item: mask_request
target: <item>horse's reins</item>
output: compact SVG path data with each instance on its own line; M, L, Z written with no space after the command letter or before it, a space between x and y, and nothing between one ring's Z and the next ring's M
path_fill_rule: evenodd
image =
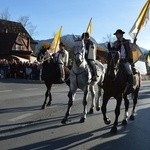
M73 73L77 76L85 72L85 70L79 73L76 73L72 68ZM82 54L78 52L79 53L73 54L76 56L78 54L82 56L82 59L83 57L83 55ZM82 61L81 63L83 63L83 60ZM76 61L75 60L75 62L76 62Z
M77 83L76 81L78 87L78 81L77 80L78 78L77 77L83 73L86 72L85 70L79 73L76 73L72 68L72 70L76 77L76 79ZM82 53L78 52L74 54L76 56L78 54L82 56L82 60L81 63L83 63L83 59L84 57ZM76 62L76 61L75 60L75 62ZM76 65L77 65L77 64L76 63Z
M114 65L115 60L114 62L115 55L112 55L111 53L112 59L111 57L110 63L113 63ZM114 67L114 69L117 69L117 63Z
M42 59L41 63L42 61L42 63L52 58L52 56L47 57L49 58L43 59Z
M76 57L77 54L82 56L82 60L81 63L83 63L83 57L84 59L83 53L78 52L74 54ZM75 62L76 62L76 61L75 60Z

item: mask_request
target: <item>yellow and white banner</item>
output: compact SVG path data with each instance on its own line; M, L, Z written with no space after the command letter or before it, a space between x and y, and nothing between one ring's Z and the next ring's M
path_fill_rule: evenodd
M130 43L131 53L131 58L133 59L133 63L137 62L139 59L143 54L139 46L133 43Z
M135 39L137 36L142 26L146 25L146 24L149 19L149 10L150 0L147 0L147 1L141 11L136 21L133 26L129 32L129 35L133 38L131 39Z

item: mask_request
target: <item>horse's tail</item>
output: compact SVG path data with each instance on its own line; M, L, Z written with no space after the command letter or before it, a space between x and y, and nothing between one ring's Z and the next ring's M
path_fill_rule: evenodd
M135 80L136 83L135 88L133 92L131 94L132 100L134 97L135 91L139 91L141 84L142 77L139 71L135 74L136 76L136 82Z
M138 71L139 83L139 87L140 89L142 77L139 71Z

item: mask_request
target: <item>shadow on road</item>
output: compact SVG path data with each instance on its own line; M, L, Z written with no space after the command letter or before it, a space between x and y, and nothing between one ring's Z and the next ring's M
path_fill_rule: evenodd
M150 114L150 108L146 108L144 109L140 109L137 113L137 117L135 121L134 122L130 122L128 125L124 127L120 127L120 128L117 135L112 135L108 132L107 132L103 134L98 134L101 131L110 129L111 126L107 126L91 131L85 133L71 134L66 135L58 137L59 138L52 138L52 139L39 142L24 146L12 149L12 150L33 149L56 150L55 149L71 149L78 147L79 149L80 145L84 144L85 146L87 143L88 147L92 142L99 140L100 142L105 140L106 141L101 143L103 144L98 144L95 146L91 146L90 150L114 150L112 149L119 150L127 150L125 149L132 150L149 150L150 145L149 141L150 137L149 133L150 133L149 125L150 115L146 115L146 114ZM33 133L42 131L43 130L48 130L56 128L62 128L62 131L64 126L60 125L56 125L48 128L43 128L26 132L14 135L9 136L11 137L4 138L5 140L9 138L18 137ZM50 123L49 120L43 120L40 124L46 123ZM60 117L56 118L55 117L55 121L60 121ZM70 126L74 125L78 122L70 124L68 125ZM39 124L39 122L35 122L35 126ZM95 132L99 135L95 136L94 136ZM109 138L114 138L111 140L106 140ZM78 117L76 116L71 116L74 117ZM86 145L85 147L86 150Z

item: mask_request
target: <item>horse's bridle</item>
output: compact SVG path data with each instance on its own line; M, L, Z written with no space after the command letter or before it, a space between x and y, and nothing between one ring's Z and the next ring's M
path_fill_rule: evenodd
M78 53L74 53L75 58L76 56L77 55L81 56L82 62L81 60L81 65L83 63L85 55L84 57L84 55L83 51L78 52L80 51L76 52ZM87 71L85 71L85 70L79 73L77 73L73 70L72 70L75 75L77 76ZM77 61L76 63L76 58L75 61L75 62L78 67ZM82 47L78 46L79 48L78 49Z
M79 50L81 47L81 46L78 46L78 50L77 48L78 52L76 53L74 53L75 59L77 54L78 55L81 56L82 60L81 63L83 63L84 57L85 57L83 51ZM75 60L75 61L77 65L76 58ZM82 47L82 48L83 48L84 47Z
M109 53L109 54L111 57L109 62L107 72L107 76L108 74L111 78L112 79L114 80L115 79L117 74L119 70L119 62L120 58L119 60L120 56L118 51L112 51L110 52ZM118 58L116 61L115 58L118 57Z
M118 62L117 63L115 63L115 57L117 55L117 52L116 51L112 51L112 53L110 53L111 54L111 60L110 60L109 64L113 64L113 68L116 69L118 68ZM112 54L112 53L114 53ZM114 64L116 64L114 65ZM114 54L114 55L113 55Z

